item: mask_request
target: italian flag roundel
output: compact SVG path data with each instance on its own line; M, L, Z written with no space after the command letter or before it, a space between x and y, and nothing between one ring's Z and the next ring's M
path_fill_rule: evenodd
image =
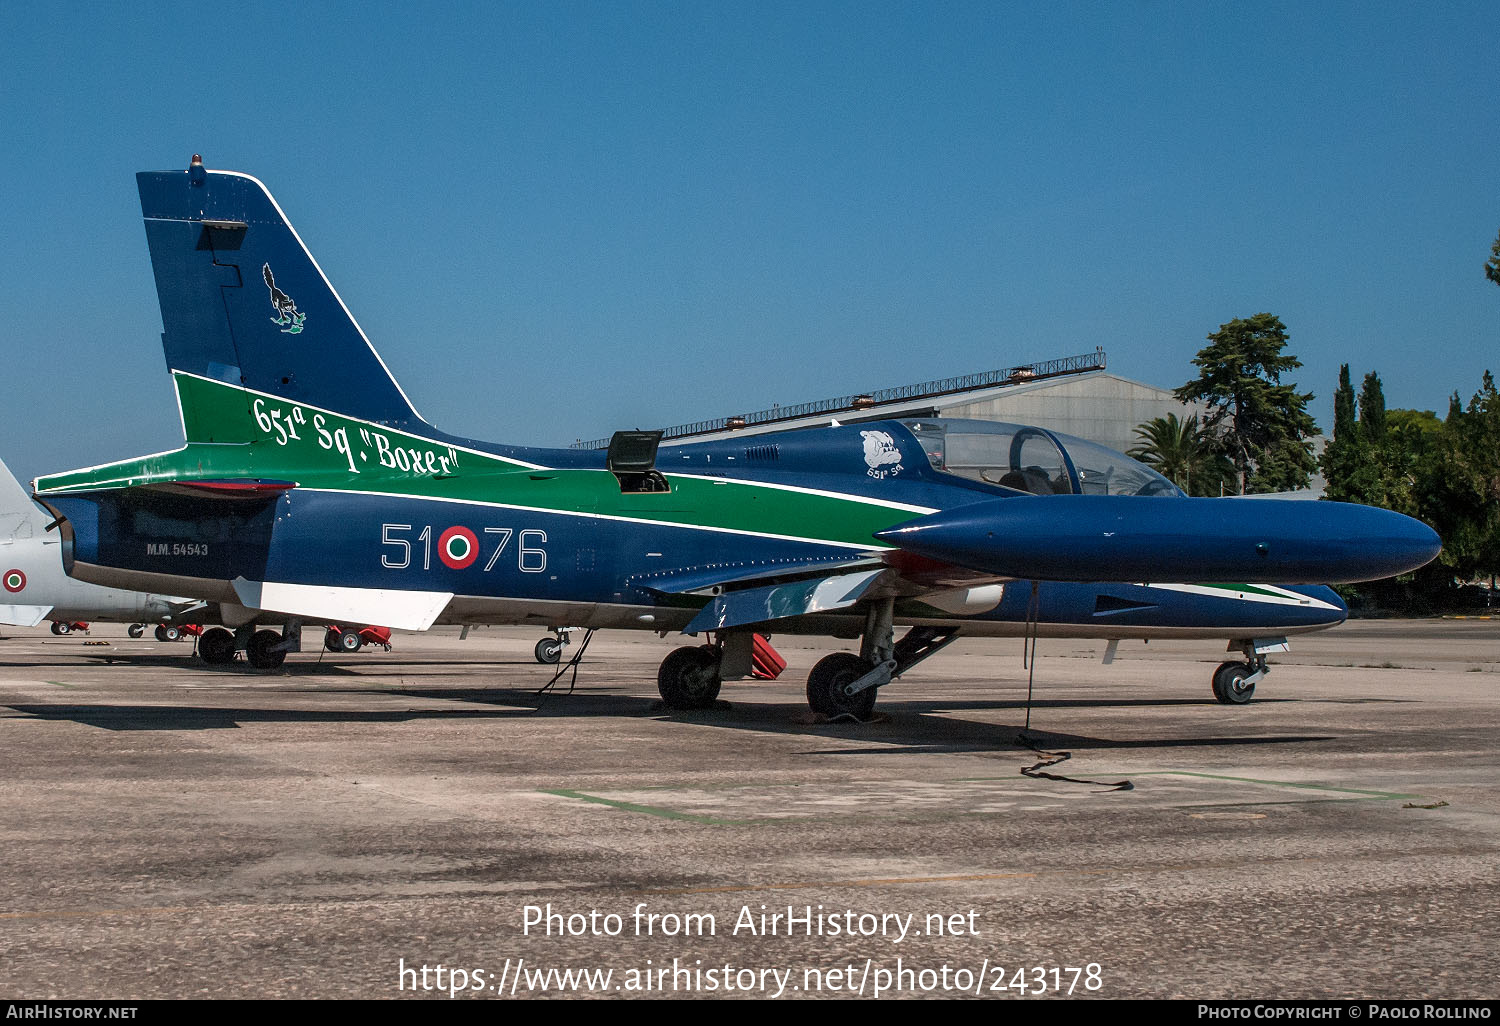
M20 569L11 569L6 571L3 577L3 585L6 591L12 593L20 593L26 585L26 576Z
M476 561L479 551L476 534L463 526L453 526L444 531L439 539L438 550L439 556L443 563L450 568L460 570L467 568Z

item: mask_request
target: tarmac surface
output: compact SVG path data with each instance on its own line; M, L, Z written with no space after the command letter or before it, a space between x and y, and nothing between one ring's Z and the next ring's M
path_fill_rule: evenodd
M655 667L682 639L609 632L594 636L573 687L537 696L552 671L533 662L534 629L396 635L393 652L295 653L280 672L205 667L187 644L128 639L123 625L58 639L42 630L0 629L0 809L5 871L0 881L0 998L310 997L499 996L1004 997L1072 992L1073 997L1497 998L1500 985L1500 620L1363 621L1295 641L1246 707L1215 704L1208 685L1222 642L1122 643L1117 661L1102 666L1103 643L1042 640L1030 724L1037 746L1073 757L1044 771L1073 780L1022 776L1042 758L1019 741L1028 690L1019 641L961 640L884 691L873 723L824 722L807 709L802 691L812 662L846 643L775 637L791 665L779 681L726 683L718 708L685 714L661 708Z

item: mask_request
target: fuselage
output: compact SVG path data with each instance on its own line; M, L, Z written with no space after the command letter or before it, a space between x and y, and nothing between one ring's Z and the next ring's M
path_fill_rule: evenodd
M671 631L687 627L717 585L896 554L874 534L927 513L1027 493L1004 483L1011 448L1035 484L1041 474L1062 494L1097 488L1156 495L1174 491L1167 482L1124 457L1032 429L1002 437L998 455L972 452L991 430L963 432L964 422L858 424L661 448L655 459L658 482L649 485L608 470L604 453L495 446L445 435L398 430L266 395L251 397L257 437L231 444L199 443L143 461L48 478L47 504L66 518L73 575L106 585L179 591L236 609L247 604L241 580L306 587L445 596L434 623L524 623ZM957 626L974 635L1019 635L1033 618L1037 634L1111 638L1264 636L1320 629L1343 621L1346 609L1330 588L1046 581L1031 612L1030 585L941 566L904 568L923 588L896 602L897 623ZM851 611L778 619L777 632L858 634L862 618ZM233 461L235 477L252 470L261 487L217 494L189 484L213 479L213 460ZM178 374L200 410L241 390ZM150 489L108 490L122 479L154 483ZM932 438L943 427L948 445L939 455Z

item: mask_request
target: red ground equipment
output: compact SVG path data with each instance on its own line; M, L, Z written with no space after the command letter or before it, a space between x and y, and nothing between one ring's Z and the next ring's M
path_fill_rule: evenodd
M752 656L752 676L759 679L775 680L787 666L787 662L772 646L766 636L754 634Z
M366 644L381 645L386 651L390 650L391 631L388 627L368 626L361 628L343 628L338 625L329 625L325 637L325 649L336 652L357 652Z

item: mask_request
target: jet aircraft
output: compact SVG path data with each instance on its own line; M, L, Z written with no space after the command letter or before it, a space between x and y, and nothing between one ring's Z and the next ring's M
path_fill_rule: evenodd
M53 518L35 505L5 464L0 461L0 588L0 624L29 627L52 619L55 633L65 633L78 621L130 623L132 636L140 637L143 625L165 621L183 622L187 613L205 608L197 599L104 587L71 578L64 572L59 533L45 529Z
M187 441L180 449L37 479L36 496L55 513L70 574L102 585L180 592L206 600L256 666L278 666L305 622L380 623L419 631L436 624L506 623L679 631L711 642L673 650L659 666L658 687L670 707L696 707L715 700L722 680L749 676L754 631L860 638L859 651L830 654L810 670L808 702L821 713L868 715L878 690L959 636L1217 637L1245 655L1215 671L1212 691L1225 704L1247 701L1286 636L1341 623L1347 611L1326 584L1386 577L1426 564L1441 546L1426 524L1388 511L1347 504L1188 498L1154 471L1118 453L1034 427L947 420L876 421L668 447L657 432L616 432L607 451L556 450L483 442L443 433L419 416L266 187L247 174L206 170L196 156L187 171L144 172L136 176L164 325L162 341Z

